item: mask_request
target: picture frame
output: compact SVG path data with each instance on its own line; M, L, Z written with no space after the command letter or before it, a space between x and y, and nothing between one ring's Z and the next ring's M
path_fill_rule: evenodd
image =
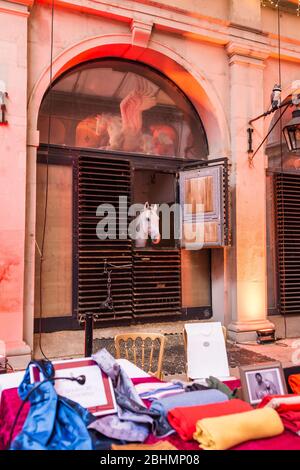
M56 378L61 377L77 377L82 374L85 378L85 383L79 386L77 383L64 380L56 381L54 385L56 392L60 395L76 402L96 416L114 414L118 411L113 387L111 379L103 372L95 361L89 357L79 358L52 362L54 369ZM31 383L39 382L45 379L42 373L35 364L30 364L30 375Z
M253 405L258 405L266 395L282 395L287 394L287 387L281 362L273 361L275 362L262 363L249 366L243 366L239 367L242 390L243 399Z

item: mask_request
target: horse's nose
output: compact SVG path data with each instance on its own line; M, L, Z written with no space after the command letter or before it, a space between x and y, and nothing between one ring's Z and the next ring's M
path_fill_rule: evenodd
M159 235L157 236L155 236L152 240L153 244L159 244L161 240L161 236Z

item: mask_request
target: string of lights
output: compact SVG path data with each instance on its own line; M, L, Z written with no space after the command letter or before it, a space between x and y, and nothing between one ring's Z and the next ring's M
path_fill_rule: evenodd
M281 11L282 10L292 14L297 14L295 15L300 16L300 0L298 0L298 4L295 3L290 1L282 0L261 0L261 3L262 7L269 7L277 9L280 4Z

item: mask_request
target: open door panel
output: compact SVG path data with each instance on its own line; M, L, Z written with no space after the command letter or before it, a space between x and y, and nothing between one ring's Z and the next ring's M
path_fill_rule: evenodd
M229 244L229 213L228 166L227 159L218 159L191 165L187 165L179 172L180 196L180 202L182 209L182 248L195 250L205 248L221 247Z

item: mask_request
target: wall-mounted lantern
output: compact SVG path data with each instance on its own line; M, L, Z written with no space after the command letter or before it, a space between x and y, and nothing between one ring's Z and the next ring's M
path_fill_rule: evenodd
M294 152L299 151L300 149L300 109L296 108L292 113L292 119L284 126L283 131L284 136L288 147L289 151Z
M293 82L293 91L292 98L288 99L283 102L281 100L281 89L280 85L275 85L272 91L271 98L271 108L266 112L250 120L248 124L252 127L247 128L248 140L248 158L250 166L252 166L254 157L266 140L274 128L281 119L285 112L292 106L296 107L292 112L292 119L283 127L282 131L288 148L290 152L300 152L300 80ZM254 152L252 145L252 138L253 130L252 123L277 111L279 109L279 116L272 125L268 132L256 150Z
M282 118L284 114L290 106L296 106L296 109L292 113L292 119L283 129L283 133L288 147L290 151L294 151L300 150L300 95L296 95L291 99L286 100L282 103L280 98L281 89L279 85L275 85L271 95L271 109L252 119L247 123L252 127L248 127L247 131L248 139L248 155L249 165L253 166L253 160L258 151L262 146L274 128ZM267 134L261 142L257 149L254 152L252 145L252 138L253 130L252 123L277 111L279 109L279 116L272 125Z
M7 125L8 123L5 116L6 110L6 104L5 102L8 95L6 91L6 85L4 81L2 80L0 80L0 125Z

